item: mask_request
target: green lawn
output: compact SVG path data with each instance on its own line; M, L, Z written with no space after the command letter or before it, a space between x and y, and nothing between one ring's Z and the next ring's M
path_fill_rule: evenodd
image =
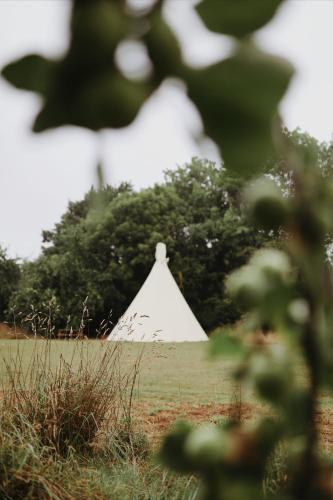
M234 355L227 353L216 361L209 358L208 353L208 343L157 344L141 344L123 343L121 357L124 368L131 366L143 348L143 353L138 384L135 391L136 399L148 401L155 405L166 402L218 403L229 402L232 389L232 379L231 374L236 362ZM0 340L0 378L5 377L4 359L8 361L19 351L22 355L22 364L24 370L35 348L42 350L45 340ZM77 348L75 341L53 340L50 345L52 362L56 365L61 354L68 362ZM105 349L109 348L109 343L96 340L83 341L83 352L97 364Z
M135 400L148 402L153 407L171 402L177 403L210 404L229 403L232 399L235 387L232 377L233 370L237 364L238 358L226 348L226 352L216 359L211 359L208 352L208 343L204 342L194 343L164 344L160 343L123 343L120 351L121 364L125 370L132 366L143 349L143 353L138 380L135 390ZM106 349L111 347L112 343L95 340L79 342L81 351L78 356L78 342L71 340L54 340L49 342L52 362L56 367L61 355L69 362L75 351L77 360L83 355L88 357L93 364L98 363ZM0 342L0 379L4 380L6 371L4 361L9 361L20 353L22 357L22 369L25 369L34 350L42 350L46 340L1 340ZM330 394L322 393L321 404L325 407L332 407L332 398ZM244 401L254 401L253 394L243 391L242 396ZM299 365L297 370L299 378L304 379L304 372Z

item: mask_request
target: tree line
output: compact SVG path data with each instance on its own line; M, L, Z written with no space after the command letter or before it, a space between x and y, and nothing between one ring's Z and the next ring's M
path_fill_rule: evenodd
M52 231L43 231L43 245L41 255L34 261L21 264L1 253L0 268L3 284L0 298L1 318L10 322L30 318L33 313L51 314L56 328L79 328L85 303L88 322L86 328L88 334L94 335L100 323L109 317L115 323L134 297L147 275L153 263L155 245L159 240L166 243L170 260L170 268L181 290L199 321L208 332L219 325L236 322L242 313L241 309L225 292L225 279L232 271L247 262L254 250L274 243L281 236L276 232L260 230L253 223L251 215L244 208L241 194L244 181L230 174L226 169L207 160L195 158L188 164L165 172L164 182L136 192L128 182L115 187L105 186L98 190L92 188L81 201L70 202L67 210ZM285 136L290 138L306 158L315 155L324 175L329 171L333 145L319 142L309 135L297 130L291 133L285 130ZM273 157L267 166L266 172L289 196L292 189L292 179L286 175L282 161Z

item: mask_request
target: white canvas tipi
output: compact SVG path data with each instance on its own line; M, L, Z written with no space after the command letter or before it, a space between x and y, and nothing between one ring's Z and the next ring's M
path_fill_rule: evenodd
M164 243L158 243L156 247L155 262L147 278L126 312L120 319L109 336L107 340L136 341L149 342L153 341L166 342L182 342L187 341L192 342L209 340L207 336L192 312L177 285L168 267L166 255L166 247Z

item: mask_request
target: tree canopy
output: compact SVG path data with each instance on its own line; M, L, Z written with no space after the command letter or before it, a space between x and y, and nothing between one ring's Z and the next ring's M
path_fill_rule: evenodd
M206 160L193 159L190 163L176 169L166 171L164 183L136 192L129 184L123 183L119 187L105 186L99 193L92 189L81 202L70 203L67 211L52 231L43 231L44 247L41 256L35 261L24 266L20 287L11 300L11 305L26 315L32 305L38 310L44 310L51 299L55 305L60 306L55 316L58 327L64 327L69 314L77 328L82 312L82 303L88 295L88 303L93 328L112 311L113 321L117 320L135 296L153 263L155 246L158 241L163 241L167 245L171 271L198 319L206 329L234 321L239 317L239 308L225 296L224 280L231 271L247 261L253 250L261 246L269 239L268 235L254 227L243 209L240 194L242 182L229 175L226 170Z
M90 332L94 332L99 323L111 313L113 322L117 321L136 294L153 264L155 243L162 240L167 245L171 271L195 314L203 326L208 331L219 325L233 322L239 318L241 309L225 292L225 280L229 273L247 261L255 249L281 238L278 219L275 231L264 231L253 225L253 216L268 220L270 224L272 215L276 207L271 198L278 185L287 196L293 195L294 179L283 158L273 155L267 163L265 170L268 178L273 178L268 204L263 200L255 215L245 210L242 192L244 181L227 170L207 160L194 159L186 165L165 172L164 183L136 192L129 183L122 183L118 187L104 186L99 190L91 189L81 201L70 202L67 210L52 231L43 231L44 246L40 258L22 266L22 275L18 289L7 290L6 309L11 294L10 305L24 317L32 310L47 311L52 303L53 317L57 327L64 328L70 315L70 323L74 328L78 328L86 296L91 319ZM283 138L295 147L303 161L315 162L322 176L328 176L332 168L332 143L320 143L313 137L299 130L289 131L285 128ZM258 197L266 182L260 187L252 180L253 190ZM327 235L327 245L331 244L331 237Z
M8 312L9 301L11 296L16 289L19 281L20 275L20 268L18 262L14 259L9 258L5 250L0 247L0 280L1 284L0 291L0 321L3 321Z

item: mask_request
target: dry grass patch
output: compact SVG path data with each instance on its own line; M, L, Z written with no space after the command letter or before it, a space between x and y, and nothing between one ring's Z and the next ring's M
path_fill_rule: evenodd
M121 428L127 440L131 441L132 429L132 407L133 391L139 368L141 354L130 368L122 370L122 345L115 343L100 343L99 355L92 356L85 341L76 341L69 360L60 355L58 363L54 364L51 340L35 340L35 347L27 365L23 361L24 352L18 344L14 353L4 361L6 372L2 387L1 415L4 421L14 425L23 432L33 430L39 438L41 445L54 449L56 453L64 456L72 450L79 453L85 453L95 446L97 441L105 434L114 434L119 441L119 430Z
M27 333L23 330L11 327L8 324L4 323L0 323L0 339L27 339L28 337Z

